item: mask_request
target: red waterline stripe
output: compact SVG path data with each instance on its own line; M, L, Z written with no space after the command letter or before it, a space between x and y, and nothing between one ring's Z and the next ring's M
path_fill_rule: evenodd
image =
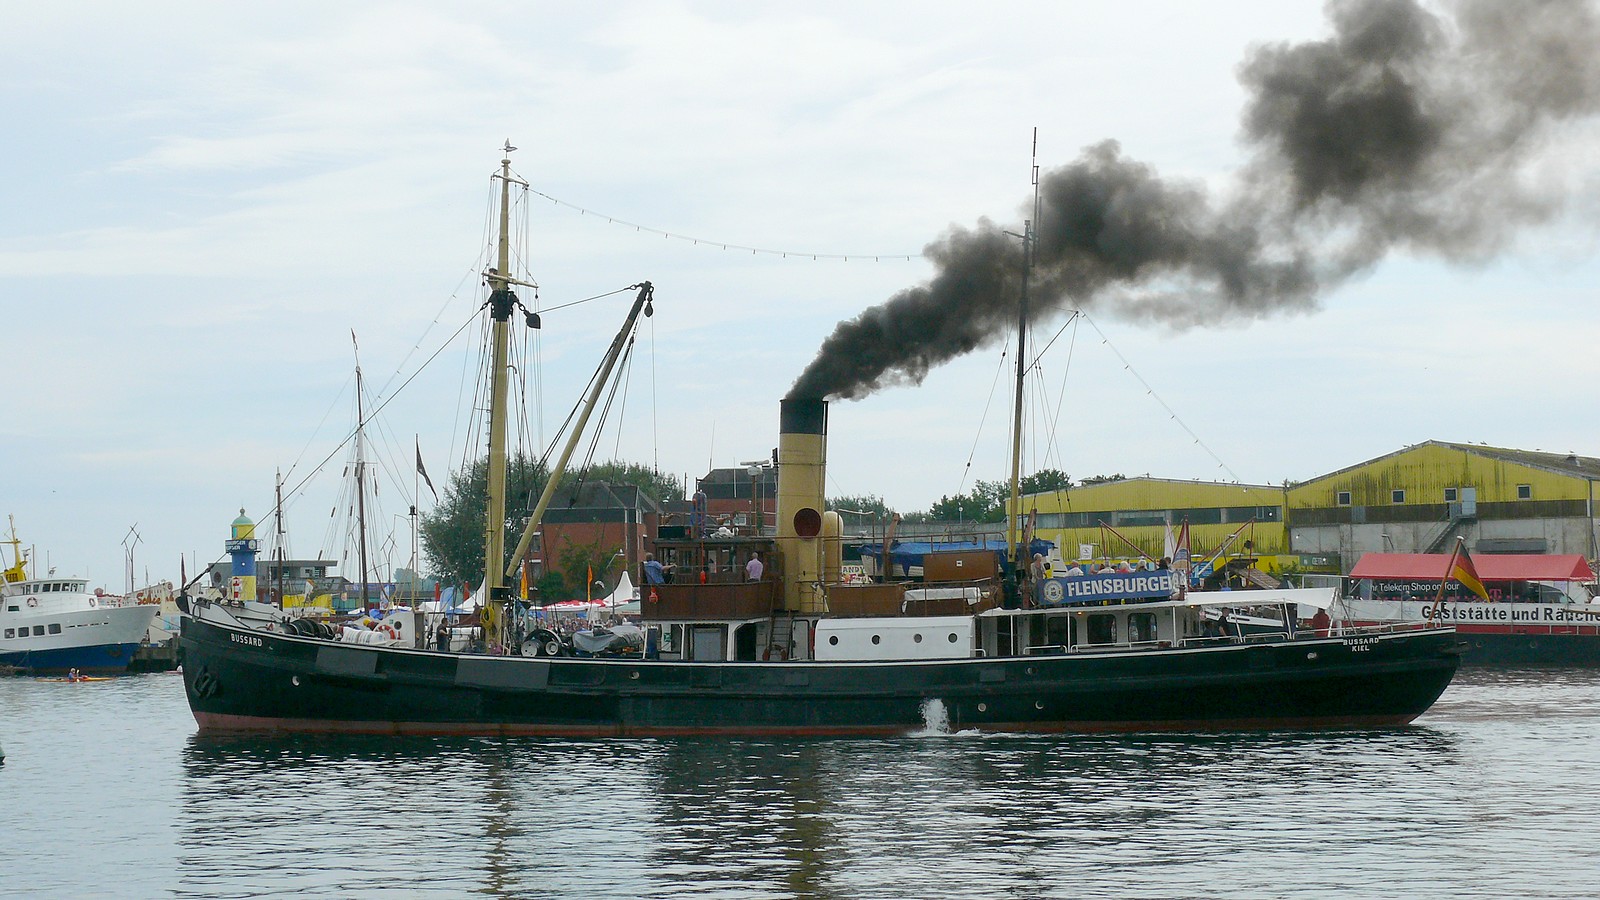
M702 736L743 737L845 737L910 735L923 729L913 726L579 726L518 723L443 723L269 718L195 712L194 716L202 732L276 732L434 736L607 737L679 737ZM990 723L961 726L955 729L1005 733L1126 733L1352 729L1403 726L1413 721L1419 714L1258 719L1056 722Z

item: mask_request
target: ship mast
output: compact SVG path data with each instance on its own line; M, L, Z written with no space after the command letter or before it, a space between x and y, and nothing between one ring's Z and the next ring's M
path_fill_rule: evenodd
M1035 238L1034 225L1039 210L1037 150L1037 127L1033 132L1033 149L1031 178L1034 189L1034 210L1032 219L1025 220L1023 234L1018 236L1023 240L1023 274L1020 291L1017 332L1017 350L1010 495L1007 538L1015 568L1014 575L1019 581L1027 568L1027 548L1023 546L1023 530L1021 522L1020 483L1023 436L1024 381L1027 369L1026 346L1032 257Z
M489 418L487 489L487 504L485 524L485 578L481 600L485 614L486 641L491 645L503 643L505 590L502 572L504 565L507 455L506 449L508 374L509 317L517 298L511 289L509 228L511 175L509 153L516 149L507 140L499 176L501 187L497 263L489 276L491 291L489 302L492 324L491 388Z
M357 519L362 610L370 609L367 534L364 476L364 417L362 372L359 362L355 369L358 418L355 439L355 480L357 500Z

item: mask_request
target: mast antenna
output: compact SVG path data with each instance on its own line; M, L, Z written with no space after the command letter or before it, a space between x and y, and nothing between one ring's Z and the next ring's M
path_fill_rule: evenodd
M1019 236L1023 243L1023 273L1019 300L1015 395L1013 425L1012 463L1010 485L1010 501L1007 519L1008 542L1012 550L1015 577L1020 580L1026 568L1026 549L1023 544L1022 512L1020 498L1020 477L1023 437L1024 382L1027 369L1026 343L1029 306L1029 286L1035 237L1035 224L1039 214L1039 168L1037 162L1037 126L1033 128L1031 155L1031 180L1034 190L1033 217L1025 221L1023 233Z

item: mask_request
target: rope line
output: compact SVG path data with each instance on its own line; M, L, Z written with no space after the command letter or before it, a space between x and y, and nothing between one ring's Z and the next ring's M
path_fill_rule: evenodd
M656 228L585 208L559 199L529 187L527 192L548 200L554 204L577 211L582 215L590 215L605 219L607 223L632 227L635 231L659 235L664 238L686 241L698 246L702 245L728 250L747 251L751 253L797 259L850 261L850 259L880 261L911 261L920 257L922 253L852 253L848 254L785 250L750 246L724 241L701 238Z
M1192 438L1194 444L1198 446L1217 463L1218 468L1228 473L1236 484L1240 481L1239 476L1200 437L1178 414L1133 367L1117 347L1110 342L1107 336L1087 313L1080 312L1083 318L1101 338L1104 345L1123 363L1124 369L1146 389L1146 393L1168 413L1170 418Z

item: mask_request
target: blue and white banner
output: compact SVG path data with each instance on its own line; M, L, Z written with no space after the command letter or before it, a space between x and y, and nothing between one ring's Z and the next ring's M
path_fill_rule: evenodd
M1036 599L1042 605L1058 605L1126 598L1166 598L1176 594L1181 577L1173 571L1145 571L1136 572L1049 578L1036 586Z

